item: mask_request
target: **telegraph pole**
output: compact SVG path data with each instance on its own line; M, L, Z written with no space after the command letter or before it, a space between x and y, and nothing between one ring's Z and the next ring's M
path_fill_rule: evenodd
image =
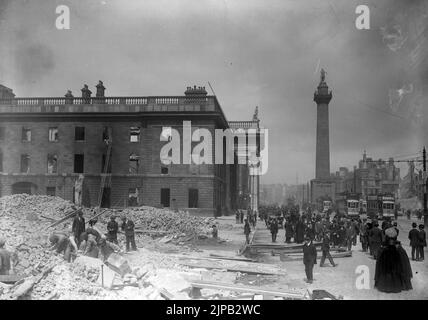
M424 210L424 222L425 228L428 228L428 218L427 199L428 185L427 168L426 149L424 146L423 151L423 170L424 174L423 175L424 179L426 179L425 183L424 194L423 202ZM424 182L423 180L422 184Z

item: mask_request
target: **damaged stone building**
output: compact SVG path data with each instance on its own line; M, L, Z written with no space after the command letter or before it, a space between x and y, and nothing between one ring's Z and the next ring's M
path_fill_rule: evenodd
M222 214L239 207L247 207L251 181L247 164L174 164L164 165L160 158L160 151L165 142L160 139L163 127L172 127L183 133L183 121L191 121L192 128L206 128L214 135L214 129L226 129L240 125L257 128L260 120L228 122L216 96L209 96L203 87L188 87L183 96L113 97L105 96L105 88L101 80L96 87L95 98L86 84L82 89L82 97L74 97L70 90L64 97L45 97L17 98L11 89L0 85L0 196L19 193L55 195L76 202L76 187L81 193L82 204L89 207L121 207L145 205L187 210L206 215ZM215 147L211 157L215 158Z

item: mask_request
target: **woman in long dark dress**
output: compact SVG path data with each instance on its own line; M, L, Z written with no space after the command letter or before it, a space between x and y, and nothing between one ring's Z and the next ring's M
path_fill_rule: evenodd
M410 264L407 255L396 240L397 234L394 228L390 228L385 231L386 240L379 251L378 258L376 262L375 281L375 287L380 291L390 293L397 293L403 290L408 290L412 288L411 281L412 274Z

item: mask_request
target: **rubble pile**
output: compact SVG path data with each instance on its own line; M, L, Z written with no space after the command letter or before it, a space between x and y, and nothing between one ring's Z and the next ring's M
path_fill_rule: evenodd
M6 248L14 253L14 257L18 262L14 271L19 274L24 275L34 275L41 271L45 265L47 265L57 259L48 248L48 234L47 227L53 221L62 217L69 212L73 211L74 207L72 203L57 197L21 194L19 194L0 198L0 235L6 239Z
M162 209L145 206L135 208L129 208L122 210L111 210L109 215L104 215L105 222L107 222L108 217L112 215L118 216L125 215L134 221L136 229L145 230L151 230L166 234L171 236L189 238L195 238L201 235L209 235L212 225L215 224L214 218L204 218L190 215L188 212L182 211L175 211L167 209Z
M76 210L74 204L59 197L40 195L17 194L0 198L0 215L16 215L20 217L26 217L29 219L37 219L42 215L49 218L56 219L62 218L66 214Z

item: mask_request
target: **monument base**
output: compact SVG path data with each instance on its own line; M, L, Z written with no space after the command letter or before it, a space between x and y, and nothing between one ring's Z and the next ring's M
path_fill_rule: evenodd
M336 188L335 182L334 180L324 179L314 179L312 180L311 181L311 203L313 203L314 204L318 202L321 197L329 197L332 201L334 204L336 200L335 194Z

